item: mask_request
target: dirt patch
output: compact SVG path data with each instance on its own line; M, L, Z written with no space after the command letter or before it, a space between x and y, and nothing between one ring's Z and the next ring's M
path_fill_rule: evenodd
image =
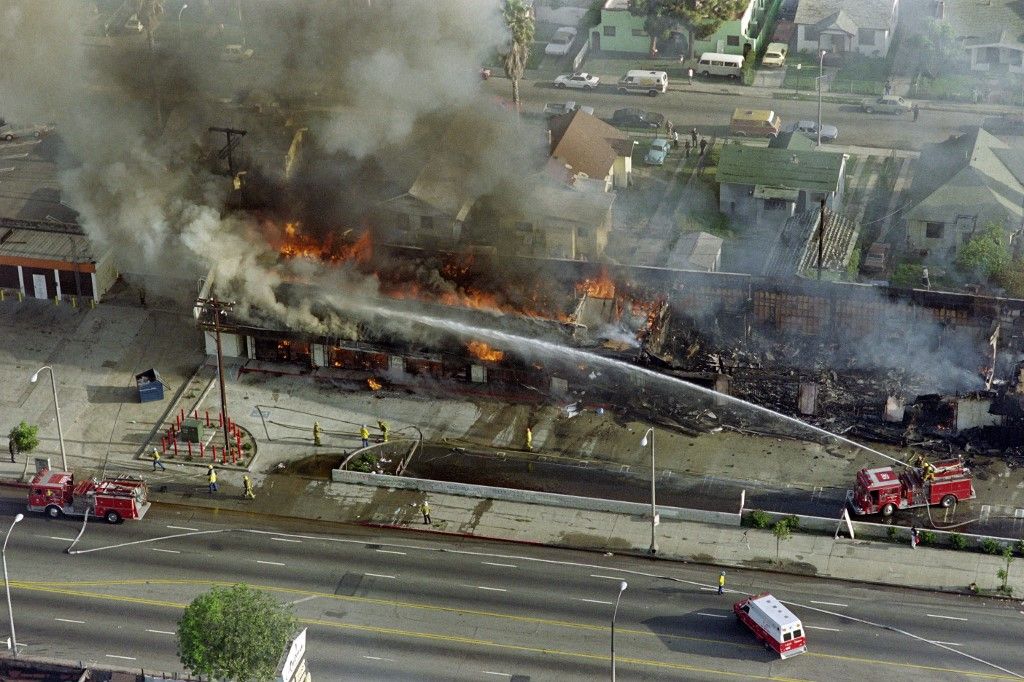
M277 474L294 475L327 480L331 479L331 471L337 468L348 455L344 453L337 453L333 454L316 454L287 464L281 468L274 469L273 473Z

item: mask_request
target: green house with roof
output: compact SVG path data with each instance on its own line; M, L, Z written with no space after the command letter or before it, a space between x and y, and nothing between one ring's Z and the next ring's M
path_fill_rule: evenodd
M731 54L745 54L749 51L756 52L769 36L768 24L773 21L781 0L750 0L745 9L734 18L722 22L717 31L706 38L694 41L693 55L698 56L704 52L721 52ZM650 37L644 29L644 18L630 13L628 0L605 0L601 10L601 23L590 29L589 42L591 51L638 54L647 55L650 47ZM684 46L687 39L686 31L680 26L673 34L676 44Z
M766 147L730 142L722 148L717 174L720 198L720 211L733 218L758 224L777 223L781 227L792 216L818 207L822 198L833 212L841 210L845 186L845 176L848 154L816 148L813 142L800 134L782 133Z

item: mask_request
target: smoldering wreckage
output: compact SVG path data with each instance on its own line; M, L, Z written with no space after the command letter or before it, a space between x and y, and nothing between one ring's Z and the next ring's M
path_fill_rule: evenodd
M920 290L902 291L809 281L784 281L726 273L702 273L561 260L496 257L491 252L459 253L372 243L371 228L354 241L326 249L312 249L295 225L286 225L276 245L281 259L312 258L321 267L374 283L358 292L368 303L340 303L322 276L282 284L275 292L282 304L302 306L325 324L319 332L285 327L253 308L227 323L234 355L250 358L242 371L300 371L370 389L411 384L485 389L493 395L565 405L568 419L584 406L603 406L625 419L641 419L692 435L725 429L747 433L808 438L808 432L721 398L730 395L847 437L932 450L1004 457L1010 466L1024 465L1024 363L1019 362L1023 302ZM706 390L691 390L669 379L679 379ZM199 313L201 327L212 330L211 319ZM210 278L206 292L217 290Z

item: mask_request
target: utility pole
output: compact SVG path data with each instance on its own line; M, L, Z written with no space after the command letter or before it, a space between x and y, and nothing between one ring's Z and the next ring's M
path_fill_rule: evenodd
M817 279L820 281L822 277L823 261L823 246L825 234L826 206L826 201L824 197L820 201L820 220L819 227L818 250Z
M195 305L200 308L206 313L213 313L219 386L221 401L222 422L225 452L230 452L230 437L228 425L228 415L221 338L221 316L232 309L235 303L222 301L215 296L211 298L198 298Z
M209 132L218 132L226 134L226 144L218 153L218 159L227 159L228 165L229 173L233 179L236 173L234 163L233 152L235 148L240 142L240 138L248 132L245 130L222 127L208 127Z

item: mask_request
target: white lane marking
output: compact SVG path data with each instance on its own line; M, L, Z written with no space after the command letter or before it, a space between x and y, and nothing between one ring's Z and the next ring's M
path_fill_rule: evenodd
M708 617L723 618L728 618L728 616L726 615L717 614L713 614L701 612L697 612L697 615L702 616Z
M283 566L287 564L280 562L264 561L260 560L256 560L256 563L268 565Z
M318 595L310 595L310 596L299 598L286 603L286 604L293 605L305 602L314 599L318 598Z
M181 552L178 550L172 550L157 548L151 548L153 552L154 551L168 553L180 554Z
M195 528L178 526L174 525L167 525L166 527L170 529L190 531L198 531L201 529Z
M925 614L929 617L944 619L954 620L961 621L967 621L967 618L932 614Z
M610 601L597 600L582 598L577 599L584 602L606 605L611 605L614 603Z
M55 621L78 624L85 624L85 621L60 618L54 618Z
M396 576L390 575L371 573L367 572L363 574L367 576L382 578L396 579Z
M505 673L501 672L489 671L480 671L484 674L486 674L511 678L512 674Z
M623 578L615 576L602 575L598 574L591 574L590 577L620 581L624 579Z
M810 600L810 602L815 604L832 606L841 607L848 607L847 604L838 603L825 601L820 601Z
M507 590L502 588L498 588L482 586L476 586L477 588L482 590L502 592L507 592Z
M962 646L962 644L958 643L949 642L933 641L934 644L939 644L949 646Z
M61 537L55 536L45 536L49 539L68 542L73 542L74 538Z
M151 629L147 629L146 632L154 633L155 634L172 635L172 636L176 634L175 632L169 631L155 630Z
M301 543L301 540L288 538L272 537L271 540L274 541L294 543Z
M132 657L117 655L105 654L106 657L124 660L129 660L133 661L138 659Z
M385 658L381 657L367 655L363 655L363 658L370 660L378 661L393 662L394 659Z
M814 626L804 625L805 630L806 629L819 630L836 632L840 632L841 629L825 627L821 626Z
M702 591L717 591L717 588L703 586L699 588Z
M401 555L406 555L406 552L390 550L381 549L377 549L376 551L382 553L394 554Z
M489 565L498 567L502 567L517 568L517 565L514 564L500 563L484 561L480 563L485 565Z

